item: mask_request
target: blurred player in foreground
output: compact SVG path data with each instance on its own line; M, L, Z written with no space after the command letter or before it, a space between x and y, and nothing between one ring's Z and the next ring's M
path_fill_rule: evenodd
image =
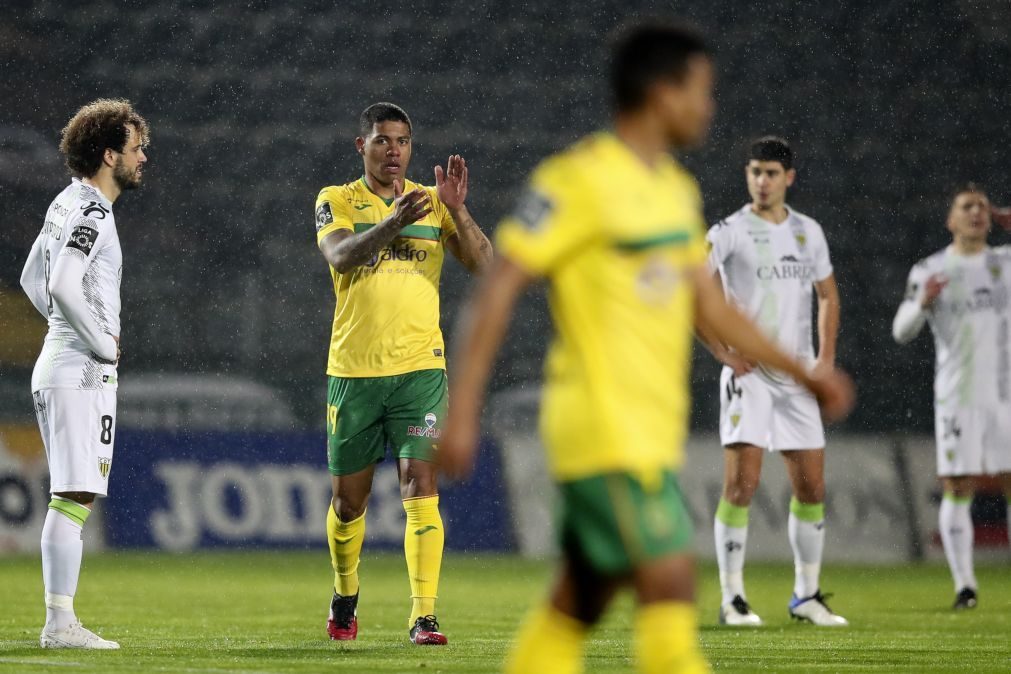
M822 626L846 626L848 621L828 609L819 581L825 534L824 430L817 401L811 393L787 376L750 362L702 331L700 337L717 359L724 363L720 384L720 434L724 452L724 486L713 524L722 595L719 617L723 624L753 626L763 624L746 600L743 577L750 504L759 483L764 451L778 452L784 460L793 491L789 506L788 537L795 556L794 593L787 607L791 616ZM789 355L811 364L815 373L833 370L839 321L839 297L824 231L815 220L788 207L785 197L796 176L792 150L783 138L763 137L752 143L745 172L751 203L714 225L706 235L710 246L709 263L730 302L742 310ZM812 347L812 291L817 292L818 356Z
M910 271L905 296L893 321L893 336L899 344L909 343L929 323L934 336L936 363L934 390L935 426L938 473L944 485L939 515L939 531L955 587L954 609L974 608L977 603L977 585L973 565L974 530L970 511L977 475L999 475L1006 494L1011 494L1011 336L1008 331L1011 320L1011 249L1005 246L991 247L986 242L991 225L990 203L984 190L972 183L959 189L953 197L946 224L953 237L952 245L918 262Z
M499 256L461 319L452 391L453 409L439 453L445 469L456 477L467 473L473 465L479 432L479 416L490 369L507 328L517 296L536 278L547 278L557 336L548 355L541 427L560 501L558 528L564 560L550 599L526 620L505 669L512 674L580 672L588 629L597 622L619 587L630 582L637 596L636 653L641 672L702 672L708 670L697 639L691 523L677 484L689 411L689 377L693 328L696 320L749 358L791 374L822 398L828 415L839 416L851 406L852 390L843 375L830 372L815 381L801 364L783 354L745 318L727 304L707 269L700 195L694 179L667 153L702 142L712 115L713 65L704 39L686 28L654 23L630 28L615 44L611 60L611 86L616 109L613 131L594 134L541 164L514 216L502 223L498 235Z
M440 329L439 286L445 249L449 249L472 273L480 273L491 259L491 245L467 210L468 170L463 157L450 156L446 169L435 166L436 187L426 187L405 179L412 152L412 123L404 110L390 103L376 103L362 112L356 147L364 162L364 175L351 183L323 188L316 199L316 229L318 246L330 266L336 301L328 363L327 437L329 470L332 476L333 502L328 512L327 531L335 577L327 630L331 640L351 640L357 638L358 567L365 530L365 514L376 464L383 459L388 444L396 459L407 522L405 548L413 603L409 624L410 641L420 645L445 645L434 611L444 544L444 530L438 506L436 451L446 414L447 394L443 337Z
M49 462L52 497L43 528L41 546L47 620L39 639L42 648L119 649L117 642L105 640L83 627L72 606L79 579L83 548L82 533L96 496L106 496L113 457L116 421L120 325L122 254L112 207L122 192L139 187L146 158L144 148L148 139L148 125L127 101L102 99L81 108L63 129L60 150L74 179L50 205L41 231L32 248L21 278L22 286L36 308L48 321L48 332L33 373L32 389L39 426Z

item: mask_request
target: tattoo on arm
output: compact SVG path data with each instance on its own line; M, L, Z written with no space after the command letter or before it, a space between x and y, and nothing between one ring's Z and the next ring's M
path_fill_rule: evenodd
M484 268L492 259L492 247L490 241L473 218L468 213L456 220L458 236L461 243L461 253L465 263L471 271L478 271Z
M338 273L345 273L368 262L381 250L392 242L399 232L401 228L396 224L391 216L370 229L360 233L349 234L341 237L330 236L323 240L322 250L325 257Z

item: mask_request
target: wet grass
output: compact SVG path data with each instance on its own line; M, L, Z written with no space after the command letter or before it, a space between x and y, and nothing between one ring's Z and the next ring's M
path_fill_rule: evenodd
M324 630L330 562L325 551L174 554L108 552L87 557L76 605L85 625L123 645L119 652L42 651L37 636L43 620L41 573L37 557L0 558L0 672L376 672L477 673L497 671L514 629L527 607L541 597L550 576L550 564L497 556L449 556L445 562L438 615L451 644L445 648L420 648L407 643L408 586L402 556L370 556L363 562L359 641L345 645L328 642ZM766 621L765 629L746 631L716 626L718 591L713 567L701 566L702 645L717 672L884 672L1011 671L1011 566L980 569L981 605L974 611L955 615L948 608L953 593L946 569L937 565L894 567L829 567L823 576L824 590L837 593L830 605L853 623L844 630L822 630L790 622L785 611L793 574L788 565L753 564L747 570L749 600ZM630 600L622 598L588 645L588 672L633 672Z

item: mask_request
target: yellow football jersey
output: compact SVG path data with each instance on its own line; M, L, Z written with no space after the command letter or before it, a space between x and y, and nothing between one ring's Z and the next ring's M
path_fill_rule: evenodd
M331 267L336 303L327 369L327 375L345 377L391 376L426 369L445 369L444 342L440 326L439 289L446 239L457 231L447 207L438 199L435 187L422 186L407 180L403 190L423 189L430 194L433 211L422 220L403 228L399 236L367 263L341 275ZM392 203L373 193L363 178L349 184L323 188L316 199L316 226L317 244L334 231L341 229L362 233L393 213Z
M541 413L541 430L555 479L569 480L619 469L649 476L660 468L680 468L690 406L689 382L694 314L694 291L683 272L706 262L700 191L693 177L671 158L650 169L613 134L601 132L546 160L534 173L528 191L514 214L503 222L497 232L498 251L530 273L547 278L556 334L547 357L545 390Z

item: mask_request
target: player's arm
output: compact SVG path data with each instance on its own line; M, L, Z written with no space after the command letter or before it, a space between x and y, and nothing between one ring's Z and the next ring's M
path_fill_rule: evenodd
M490 372L511 320L517 298L534 278L509 259L500 256L495 258L467 303L456 324L449 394L452 403L448 421L439 446L440 467L451 477L464 477L473 467L477 449L480 416Z
M947 283L947 279L939 274L930 275L923 279L924 274L919 267L914 267L910 273L905 296L897 311L893 320L892 333L893 337L898 344L910 343L920 333L926 322L929 313L941 292Z
M731 350L705 325L696 320L695 333L697 338L718 361L733 369L735 376L739 377L749 373L753 370L754 364ZM718 271L713 276L713 280L721 294L723 294L722 280Z
M332 232L319 241L319 247L326 260L337 272L342 274L364 264L392 241L405 226L423 218L432 212L430 196L423 190L417 189L407 193L402 193L402 182L394 181L395 200L393 213L375 226L363 232L356 233L348 229L338 229Z
M69 239L52 264L49 280L49 292L54 304L59 307L62 315L97 358L107 362L115 362L118 358L118 338L103 331L92 314L85 299L83 281L88 266L105 243L106 237L102 235L108 228L102 230L80 223L73 227Z
M46 284L46 275L43 245L45 234L38 236L32 247L20 278L20 284L33 305L43 317L48 318L49 314L49 308Z
M455 224L455 232L447 237L445 242L451 253L471 272L475 274L483 273L491 263L493 255L492 245L487 237L470 214L465 204L468 188L468 169L464 159L458 155L449 156L445 172L440 165L435 167L436 188L439 199L446 207Z
M814 283L818 306L818 325L819 345L817 358L814 368L816 372L826 369L830 370L835 367L836 347L840 321L840 299L837 284L833 273L827 277Z
M785 354L744 315L727 302L706 266L700 265L690 271L689 276L696 289L696 320L720 340L749 360L786 373L811 391L819 400L824 415L831 420L842 419L852 407L854 397L852 383L844 374L837 370L812 374L798 361Z

